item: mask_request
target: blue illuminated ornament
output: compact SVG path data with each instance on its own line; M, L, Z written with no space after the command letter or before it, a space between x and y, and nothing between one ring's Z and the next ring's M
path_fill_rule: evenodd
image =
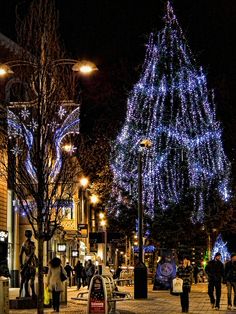
M66 111L61 105L60 108L58 112L58 114L61 120L66 114Z
M62 166L62 142L65 137L69 134L78 134L79 130L80 118L79 120L80 111L79 107L68 114L63 123L60 124L58 121L54 120L52 121L47 130L49 139L52 138L52 145L45 154L45 162L48 162L49 170L48 168L50 180L52 181L56 178ZM33 156L35 156L33 150L35 149L34 144L38 135L34 133L38 129L38 124L33 118L27 127L26 123L21 120L22 115L14 113L11 109L7 111L8 131L9 137L16 139L25 145L25 163L26 169L31 178L36 182L38 181L36 172L36 168L34 167ZM18 144L11 150L13 154L18 155L22 152ZM50 162L47 160L49 156L54 156Z
M164 210L174 204L179 204L187 193L191 193L194 207L193 220L201 221L204 216L204 205L208 198L211 191L216 189L221 197L225 201L229 200L229 178L230 168L229 163L224 153L221 137L222 133L220 126L216 119L213 95L209 95L206 79L202 69L195 66L195 61L190 50L171 6L168 1L166 14L164 18L165 24L164 28L156 34L151 34L148 43L142 73L139 81L135 84L127 102L127 112L125 122L114 144L111 163L114 176L114 184L127 193L132 185L132 198L137 201L137 184L138 180L137 159L140 148L140 142L144 139L149 139L152 143L152 147L142 151L143 159L143 201L149 213L153 215L158 207Z

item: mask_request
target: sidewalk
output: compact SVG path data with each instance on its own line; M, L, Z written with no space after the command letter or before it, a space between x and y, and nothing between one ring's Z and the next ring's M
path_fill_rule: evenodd
M152 285L149 285L148 290L148 299L142 300L133 300L117 302L117 311L121 314L177 314L181 313L180 301L179 297L170 295L169 291L152 291ZM228 314L232 313L236 314L236 310L227 311L227 297L226 286L222 284L221 308L219 312L211 308L209 298L207 292L207 284L203 283L198 284L193 286L190 295L190 306L189 313L195 314L200 313L205 314L205 313L209 314L213 313ZM75 297L79 291L74 287L71 288L68 288L68 301L66 306L62 305L60 309L60 314L81 314L79 313L86 314L86 308L87 302L81 301L71 300L71 297ZM35 310L10 310L10 314L34 314L38 312ZM119 287L119 291L125 291L130 292L133 296L133 286ZM13 298L18 293L18 289L10 289L10 298ZM45 313L49 313L53 310L49 308L45 309Z

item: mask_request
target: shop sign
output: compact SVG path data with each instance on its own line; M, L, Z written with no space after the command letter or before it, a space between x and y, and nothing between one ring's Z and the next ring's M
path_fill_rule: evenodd
M8 242L8 232L3 230L0 230L0 242L6 242L4 243Z
M78 250L72 250L72 257L78 257L79 255L79 254Z
M78 224L78 237L81 238L87 238L88 236L88 224Z
M58 243L57 246L57 251L60 252L66 252L66 244L62 243Z

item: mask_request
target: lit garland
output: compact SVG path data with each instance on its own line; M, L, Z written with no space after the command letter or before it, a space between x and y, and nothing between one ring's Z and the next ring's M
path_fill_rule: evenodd
M36 170L33 164L32 158L31 158L34 147L34 142L36 139L37 124L32 118L30 124L26 125L28 117L30 120L30 116L24 107L24 109L16 114L9 110L7 111L8 129L8 134L10 139L21 139L25 144L27 148L25 161L25 165L28 173L35 182L37 182ZM63 123L59 124L57 120L53 120L49 126L48 132L51 132L52 143L54 144L55 156L54 162L51 165L50 177L52 181L53 181L59 172L61 168L62 164L62 141L66 135L73 133L79 133L79 128L80 118L79 120L80 111L79 107L69 113ZM18 145L16 145L11 151L16 155L20 154L22 151ZM61 117L62 108L60 106L59 115ZM53 125L57 126L55 131ZM65 109L62 114L66 114ZM26 121L22 121L21 117ZM48 155L50 154L48 151Z
M164 210L174 203L178 204L185 194L191 190L193 194L195 213L193 219L202 220L204 213L204 201L209 197L209 192L217 181L217 189L221 197L225 201L229 200L229 163L224 153L221 138L221 129L219 124L216 120L213 95L209 96L206 79L202 69L197 69L194 65L195 61L187 44L182 31L174 14L171 6L168 1L164 28L158 34L151 34L147 48L143 69L140 79L135 85L128 99L126 120L121 131L114 144L111 164L115 182L120 188L128 192L132 185L132 195L137 201L137 183L138 179L137 160L140 148L140 142L144 139L149 139L153 144L150 149L143 151L143 200L151 216L154 212L158 205Z

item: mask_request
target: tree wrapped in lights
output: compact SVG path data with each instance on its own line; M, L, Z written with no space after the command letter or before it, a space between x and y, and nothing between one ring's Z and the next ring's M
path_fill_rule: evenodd
M112 168L116 187L126 192L132 190L133 197L137 200L137 159L141 141L148 138L152 143L152 148L143 152L143 201L151 216L159 206L163 211L174 204L178 204L187 195L191 195L195 210L193 219L202 221L204 214L204 203L208 199L211 189L216 189L223 200L227 201L229 197L228 187L229 181L229 164L223 150L220 125L216 120L213 93L209 93L205 76L202 69L197 68L193 57L169 1L164 19L165 24L163 29L159 32L151 35L147 46L146 55L140 79L135 85L128 99L126 120L115 142L112 158Z
M219 234L215 242L214 246L212 250L212 255L211 257L213 260L215 255L218 251L221 255L221 259L223 263L229 260L230 260L230 254L227 247L227 242L224 242L221 234Z

